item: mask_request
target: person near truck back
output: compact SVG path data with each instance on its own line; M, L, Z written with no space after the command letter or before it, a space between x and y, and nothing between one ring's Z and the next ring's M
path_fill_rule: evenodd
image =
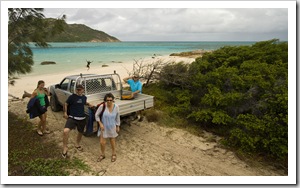
M43 80L39 80L41 81L38 81L37 87L33 92L31 95L31 99L35 100L39 100L39 105L40 103L41 110L38 111L38 114L37 114L40 119L40 122L38 123L37 134L40 134L38 135L43 136L43 134L49 134L50 132L46 127L47 109L47 108L49 105L49 104L48 98L49 92L47 88L45 88L45 83Z
M110 93L107 93L104 98L105 104L100 105L95 114L95 118L100 127L99 132L100 130L100 142L101 152L99 157L96 161L101 162L104 158L105 160L105 151L106 139L107 137L110 141L111 146L112 150L111 162L115 162L116 160L116 138L120 129L120 118L119 107L118 105L114 103L114 95ZM100 117L101 112L104 107L103 105L105 105L105 109L103 112L102 117Z
M77 136L75 147L78 151L82 151L83 149L80 145L80 143L84 130L86 124L86 120L84 108L84 105L89 105L87 106L92 107L92 105L87 102L87 97L83 94L84 92L84 87L80 84L76 86L76 94L71 94L73 95L69 96L64 105L64 116L67 120L63 131L63 151L62 155L65 159L67 156L68 147L67 146L68 142L69 132L73 129L77 128L78 133Z
M142 93L142 81L141 83L139 75L135 74L133 74L135 75L131 77L127 77L123 79L124 82L129 84L132 94L132 96L133 98L136 94L141 93ZM139 121L142 121L143 119L141 112L142 111L138 111L137 113L137 117Z

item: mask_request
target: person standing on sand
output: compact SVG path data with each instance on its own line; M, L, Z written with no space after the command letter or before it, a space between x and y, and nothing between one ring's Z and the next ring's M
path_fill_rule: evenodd
M87 97L83 94L84 90L83 86L79 84L79 85L76 86L76 94L71 94L73 95L69 96L64 106L64 116L67 120L63 131L63 148L62 157L65 158L67 157L67 153L68 149L67 145L68 143L69 132L73 129L77 128L78 132L76 142L75 148L79 151L83 151L83 148L79 145L84 131L84 128L86 124L86 120L84 108L84 105L88 105L89 107L93 107L87 101Z
M30 98L33 99L38 99L42 110L38 115L40 119L40 121L38 124L37 134L38 134L41 136L43 136L43 134L49 134L50 132L50 131L46 129L47 108L49 106L48 95L49 97L49 92L47 88L45 88L45 83L43 80L39 80L41 81L38 81L37 87L32 93Z
M141 93L142 93L142 84L140 80L138 79L140 79L139 75L136 74L132 77L127 77L123 79L124 82L129 84L130 88L132 92L132 97L135 97L136 94ZM141 111L138 111L137 113L137 117L139 121L142 121L143 119Z
M116 160L116 152L115 148L116 142L116 138L120 129L120 121L119 106L113 102L114 98L113 94L109 93L105 95L104 99L105 103L102 105L100 105L95 114L96 121L97 121L100 126L99 133L100 131L100 143L101 153L98 159L97 158L97 162L101 162L105 157L105 152L106 138L109 138L112 149L112 153L111 162L115 162ZM101 119L100 116L101 113L103 108L105 108L103 112Z
M88 71L90 68L90 64L93 62L85 60L87 61L87 65L86 66Z

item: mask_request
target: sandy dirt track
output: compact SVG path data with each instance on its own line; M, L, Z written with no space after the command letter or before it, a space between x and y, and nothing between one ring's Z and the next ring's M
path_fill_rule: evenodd
M155 123L149 123L145 118L142 122L132 121L130 126L127 124L122 124L119 136L117 138L117 160L113 164L110 159L111 153L109 142L107 142L106 157L102 162L96 162L100 152L99 138L95 136L91 137L83 137L81 144L84 149L82 152L75 150L76 131L71 131L69 139L69 145L68 158L76 157L82 160L89 165L92 170L90 173L72 174L73 175L94 176L98 175L111 176L285 176L283 171L274 169L273 167L259 166L254 167L242 161L235 156L233 152L221 148L218 142L219 139L209 133L204 133L203 136L195 136L184 130L160 126ZM62 112L52 112L49 106L47 114L47 125L52 133L43 136L44 138L57 143L62 149L62 136L65 120ZM25 111L29 98L22 100L8 102L8 110L22 117L28 117ZM29 120L35 124L38 124L38 118ZM217 142L211 142L213 136Z

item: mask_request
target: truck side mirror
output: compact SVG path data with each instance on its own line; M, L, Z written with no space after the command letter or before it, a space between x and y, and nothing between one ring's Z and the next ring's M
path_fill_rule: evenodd
M55 87L55 89L60 88L61 88L59 84L56 84Z

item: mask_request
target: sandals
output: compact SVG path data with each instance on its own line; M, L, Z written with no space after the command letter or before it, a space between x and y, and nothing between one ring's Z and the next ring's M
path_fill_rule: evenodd
M75 146L75 148L79 151L83 151L83 148L80 146Z
M45 134L49 134L52 133L48 130L46 130L42 133Z
M113 154L111 158L111 162L115 162L116 160L116 154Z
M62 157L65 158L67 157L67 154L68 152L64 153L62 153Z
M100 155L100 156L97 160L97 162L101 162L104 158L105 160L105 156L104 155ZM111 162L115 162L116 160L116 154L113 154L111 158Z
M41 130L37 130L37 134L40 136L43 136L43 132Z
M97 162L101 162L104 158L105 160L105 156L104 155L100 155L100 156L97 160Z
M52 133L48 130L45 130L43 133L42 131L38 129L37 132L38 135L43 136L45 134L49 134Z

